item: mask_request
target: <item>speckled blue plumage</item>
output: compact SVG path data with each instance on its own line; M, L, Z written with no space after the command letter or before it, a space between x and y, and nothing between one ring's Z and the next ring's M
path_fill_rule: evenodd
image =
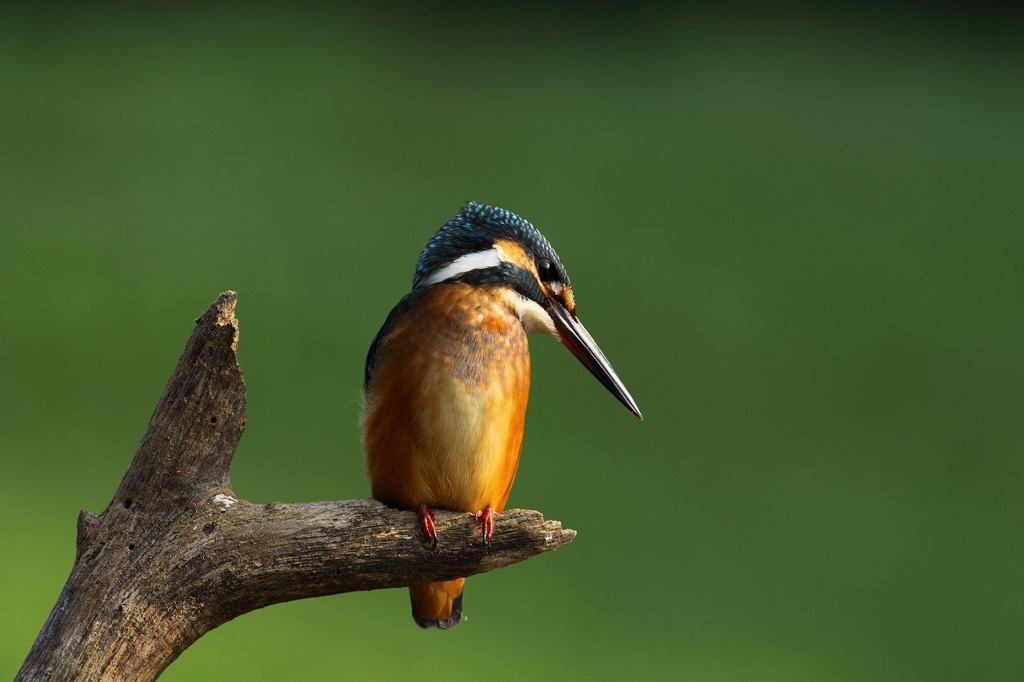
M461 256L490 249L496 240L505 239L520 243L538 258L548 259L555 267L560 281L568 283L568 278L559 258L545 237L530 223L514 213L498 207L470 202L456 215L438 230L426 245L418 260L413 280L414 288L432 273Z

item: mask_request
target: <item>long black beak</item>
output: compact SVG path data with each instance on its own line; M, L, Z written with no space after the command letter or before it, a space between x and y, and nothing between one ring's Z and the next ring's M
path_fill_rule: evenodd
M637 405L601 350L582 324L574 314L569 312L561 302L549 298L547 309L554 322L562 343L611 393L635 415L642 420L643 417Z

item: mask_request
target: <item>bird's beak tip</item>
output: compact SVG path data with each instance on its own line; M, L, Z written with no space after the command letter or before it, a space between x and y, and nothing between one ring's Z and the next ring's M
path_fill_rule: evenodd
M641 422L645 419L639 408L627 391L625 395L625 399L620 399L623 403Z
M563 344L621 403L642 421L643 416L635 402L596 343L576 316L557 302L552 301L549 309Z

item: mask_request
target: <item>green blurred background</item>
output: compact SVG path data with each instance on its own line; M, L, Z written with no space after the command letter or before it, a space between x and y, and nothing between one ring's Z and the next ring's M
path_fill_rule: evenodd
M407 290L418 252L431 233L470 199L514 209L542 229L568 265L582 316L646 414L638 423L554 341L534 338L534 385L522 463L510 505L538 509L580 532L570 548L468 582L465 624L448 633L418 631L404 591L353 594L277 606L241 617L206 636L170 667L163 679L526 679L859 680L1020 679L1024 674L1023 458L1024 428L1024 35L1020 14L1001 6L940 4L701 10L691 5L632 4L627 8L391 4L374 6L271 8L5 7L0 13L0 450L2 459L0 679L16 672L71 570L77 510L101 511L110 500L198 314L225 288L239 291L240 356L249 391L248 427L232 468L237 494L256 502L366 497L356 424L364 352L392 304Z

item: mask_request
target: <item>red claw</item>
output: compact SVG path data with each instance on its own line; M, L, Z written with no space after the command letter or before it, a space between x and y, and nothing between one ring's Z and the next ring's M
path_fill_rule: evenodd
M476 512L475 517L481 523L483 542L485 546L490 545L494 530L494 521L495 513L489 506L484 509Z
M435 525L435 517L431 508L424 504L419 506L417 511L422 530L432 550L437 547L437 537Z

